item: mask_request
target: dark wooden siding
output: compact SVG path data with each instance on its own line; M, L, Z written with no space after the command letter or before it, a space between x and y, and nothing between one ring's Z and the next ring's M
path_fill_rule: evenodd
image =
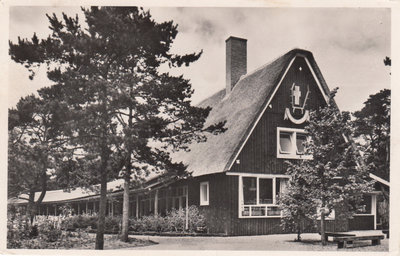
M213 174L180 181L173 184L171 187L186 185L188 185L188 204L198 206L203 215L205 216L209 233L221 233L228 234L230 216L231 212L230 206L231 196L228 181L225 174ZM200 206L200 182L209 181L209 205L205 206Z
M285 173L286 169L285 163L286 159L278 159L276 150L277 146L277 127L298 128L304 128L305 124L297 125L288 120L284 120L284 116L285 108L290 106L290 89L293 83L300 84L309 84L310 95L305 109L316 109L325 103L322 94L309 69L304 59L297 57L293 63L281 85L271 102L272 108L267 109L251 134L247 142L241 151L237 159L240 159L240 164L235 163L230 170L236 172L255 173L278 174ZM301 66L302 71L298 70Z
M253 235L272 234L283 233L282 229L280 226L280 218L252 218L246 219L244 218L238 219L238 176L231 176L224 174L215 174L198 177L174 184L173 186L188 184L189 192L189 205L197 205L206 218L209 233L222 233L235 236L238 235ZM204 181L209 181L209 206L199 206L199 200L200 182Z
M337 219L333 220L326 220L325 223L325 230L328 232L345 232L349 230L348 225L348 220L346 219ZM320 231L320 221L318 224L318 231Z
M238 176L228 176L227 174L226 179L228 180L229 188L230 188L229 193L231 194L230 207L231 218L230 223L229 235L254 235L271 234L282 233L282 229L280 226L280 218L239 218L238 215L238 203Z
M374 228L374 216L372 215L367 215L365 216L355 216L351 219L349 219L349 230L373 230Z

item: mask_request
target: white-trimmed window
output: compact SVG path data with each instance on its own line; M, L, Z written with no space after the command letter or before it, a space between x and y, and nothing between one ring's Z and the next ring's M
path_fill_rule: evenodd
M307 159L311 157L307 155L304 155L305 149L304 143L306 142L307 136L304 130L302 129L287 128L277 127L277 157L280 158L301 159L302 158Z
M371 215L372 213L373 198L374 200L375 198L371 195L366 195L368 194L364 195L363 196L360 202L358 202L358 208L356 211L355 215Z
M281 211L277 204L277 198L281 193L285 191L288 179L288 177L281 175L278 176L274 175L252 175L246 176L239 176L239 218L246 218L269 217L281 217Z
M200 185L200 205L204 206L209 205L209 182L207 181L205 182L201 182Z

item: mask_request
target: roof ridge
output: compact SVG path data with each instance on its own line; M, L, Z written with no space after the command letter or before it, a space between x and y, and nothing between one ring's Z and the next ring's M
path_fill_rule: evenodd
M299 51L297 50L303 51L307 51L299 48L293 48L293 49L283 54L282 54L266 63L259 67L255 69L249 73L241 76L237 83L235 85L240 81L253 74L265 68L279 59L295 51Z
M250 72L246 74L241 76L237 82L236 82L231 91L229 94L225 94L225 95L221 101L222 102L229 98L230 96L237 87L236 85L241 81L254 74L261 70L265 69L267 67L285 56L292 53L294 51L299 50L303 50L298 48L293 48L293 49L283 54L282 54L266 63Z

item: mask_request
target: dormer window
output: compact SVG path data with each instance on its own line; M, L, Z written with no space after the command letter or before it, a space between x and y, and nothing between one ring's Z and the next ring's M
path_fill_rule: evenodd
M310 156L304 155L305 149L304 143L307 141L307 135L303 129L285 128L279 127L277 129L277 158L299 159L303 158L307 159Z

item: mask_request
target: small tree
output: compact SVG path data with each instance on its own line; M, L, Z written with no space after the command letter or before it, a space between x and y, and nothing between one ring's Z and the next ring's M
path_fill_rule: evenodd
M317 207L314 200L309 196L311 187L309 184L310 181L307 176L303 175L307 170L297 171L299 170L289 163L289 167L287 170L287 174L291 176L286 191L280 195L279 203L282 208L282 213L283 217L281 220L281 225L285 231L288 231L297 233L297 237L296 241L301 241L301 235L307 227L313 224L312 220L316 213Z
M305 154L309 156L308 159L295 162L289 162L289 171L293 177L302 180L299 182L295 181L289 182L289 190L294 197L298 197L300 201L291 201L295 205L283 204L284 211L288 217L282 219L289 222L298 221L298 217L304 218L312 215L314 221L320 220L320 231L322 244L326 245L325 234L325 218L337 207L341 208L341 217L349 217L353 215L357 209L357 202L361 201L362 195L371 190L371 184L368 180L368 167L357 164L361 162L359 153L351 139L352 131L349 120L350 116L348 112L340 113L333 100L336 90L336 88L331 95L329 104L328 105L310 113L310 120L305 129L309 136L309 140L305 143L306 149ZM303 204L307 204L306 208Z

